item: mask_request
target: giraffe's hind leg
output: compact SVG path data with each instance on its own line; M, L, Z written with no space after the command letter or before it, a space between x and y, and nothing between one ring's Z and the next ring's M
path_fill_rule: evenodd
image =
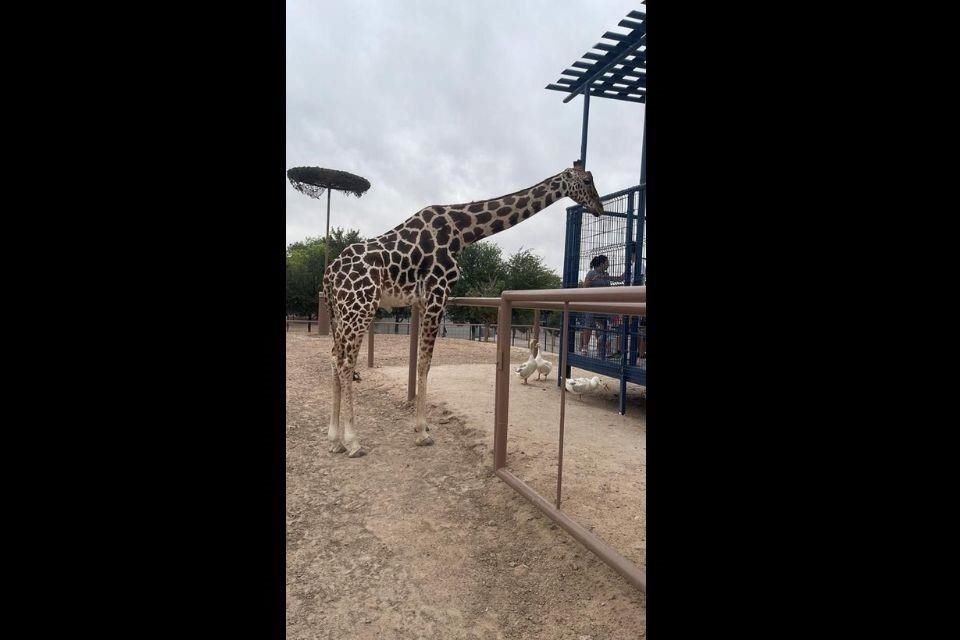
M342 431L340 422L341 400L342 400L338 361L342 360L343 349L341 336L338 335L336 318L337 310L333 302L335 296L328 280L324 282L324 292L328 308L331 325L331 334L333 338L331 346L332 396L331 412L328 430L329 453L341 453L347 450L342 443Z
M332 381L333 395L330 421L328 431L329 451L332 453L341 453L347 450L342 443L343 436L340 424L341 392L341 384L337 366L338 358L338 349L337 342L335 339L332 349Z
M418 384L416 400L416 413L415 430L418 434L414 443L419 446L425 446L433 444L433 440L429 433L429 427L426 420L426 400L427 382L434 346L441 320L443 309L442 299L428 301L422 308L420 326L418 360Z

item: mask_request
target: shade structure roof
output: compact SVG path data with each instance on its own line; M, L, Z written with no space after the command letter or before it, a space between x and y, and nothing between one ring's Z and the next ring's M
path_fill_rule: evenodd
M544 88L569 94L563 101L567 102L577 95L589 90L590 96L645 103L646 91L646 11L634 10L618 23L626 32L607 31L601 36L601 40L569 67L561 72L561 77L554 83L549 84Z

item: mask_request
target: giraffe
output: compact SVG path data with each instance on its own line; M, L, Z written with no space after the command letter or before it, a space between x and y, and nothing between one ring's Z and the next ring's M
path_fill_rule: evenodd
M357 358L363 338L379 307L410 306L419 316L415 444L421 446L433 444L426 421L427 379L438 329L446 302L459 275L457 257L466 246L516 225L563 197L570 197L595 216L601 216L603 208L591 174L578 159L571 167L529 188L489 200L452 205L434 205L426 207L384 234L363 242L347 246L324 272L323 289L334 325L331 355L333 378L333 400L328 432L329 450L332 454L345 452L352 458L365 454L355 430L352 386Z

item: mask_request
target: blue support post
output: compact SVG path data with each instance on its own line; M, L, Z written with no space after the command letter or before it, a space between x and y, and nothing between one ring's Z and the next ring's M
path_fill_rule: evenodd
M644 257L643 246L645 225L646 183L646 118L644 118L641 158L640 192L638 190L638 201L637 205L638 219L638 241L636 259L636 267L634 273L634 284L642 286L645 282L645 273L642 267Z
M584 165L584 169L586 166L586 155L588 132L589 108L590 93L589 92L589 83L584 85L583 91L584 99L582 131L581 153L580 158Z
M565 246L565 255L563 281L563 288L577 287L581 242L582 219L583 211L581 206L567 208L567 230ZM562 345L564 340L568 340L569 348L574 349L574 332L572 326L575 322L574 318L581 314L570 313L571 328L566 326L562 323L559 337ZM558 376L558 387L563 383L563 379L570 376L571 367L569 365L564 369L558 366L557 370Z
M621 340L620 373L619 385L620 389L619 410L620 415L625 415L626 409L626 395L627 373L626 368L628 360L628 354L632 355L635 348L628 339L629 334L630 316L624 315L621 321ZM633 233L634 205L634 192L629 192L627 202L626 232L625 245L627 254L625 258L625 270L623 276L623 285L631 283L631 261L630 251L636 253L637 247L632 243Z

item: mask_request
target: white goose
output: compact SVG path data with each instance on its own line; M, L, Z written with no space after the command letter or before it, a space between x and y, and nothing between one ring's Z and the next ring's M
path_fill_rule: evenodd
M538 344L537 344L535 339L531 341L532 350L535 350L538 376L539 381L541 374L545 380L546 379L552 368L551 362L544 359L540 353Z
M530 354L527 361L515 370L518 376L523 379L523 383L527 385L527 378L537 370L537 364L534 351L536 345L531 340L531 345Z
M568 392L575 393L582 399L582 394L596 394L601 390L609 392L606 381L602 381L597 375L590 378L574 378L565 380L565 387Z

